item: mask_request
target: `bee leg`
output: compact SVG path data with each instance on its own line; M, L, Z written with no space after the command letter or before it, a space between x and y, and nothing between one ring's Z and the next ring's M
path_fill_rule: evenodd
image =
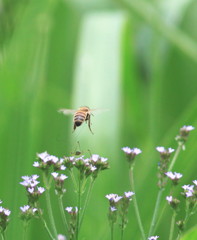
M94 134L91 129L91 128L90 115L87 120L88 122L88 126L92 134Z
M76 124L74 122L73 131L71 132L74 132L76 128Z

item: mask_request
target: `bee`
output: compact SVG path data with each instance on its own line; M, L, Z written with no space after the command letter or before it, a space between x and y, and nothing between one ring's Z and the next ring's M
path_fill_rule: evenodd
M91 133L93 134L92 130L91 129L91 123L90 119L92 115L93 117L92 111L94 111L97 109L90 109L89 107L85 106L84 107L80 107L80 108L76 110L68 109L60 109L59 112L61 112L66 115L70 114L74 114L73 119L73 133L77 127L81 126L84 122L88 123L88 126Z

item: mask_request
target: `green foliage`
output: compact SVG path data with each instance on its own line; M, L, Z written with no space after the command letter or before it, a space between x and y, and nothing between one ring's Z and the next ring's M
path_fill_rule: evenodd
M83 1L57 1L53 0L31 1L4 1L0 3L0 42L0 107L1 111L0 124L0 177L1 183L0 196L5 206L12 210L11 219L7 232L8 239L21 239L22 225L18 217L19 207L25 204L25 193L19 184L20 176L36 173L32 166L37 152L47 151L58 156L68 155L75 149L79 140L81 149L86 154L90 151L109 158L111 169L103 173L94 188L84 221L84 227L81 233L81 239L109 239L110 235L107 220L107 202L104 195L113 192L121 195L123 191L129 191L128 166L120 149L124 146L139 147L143 152L136 163L134 171L138 203L146 231L148 231L156 195L156 171L159 158L155 150L155 146L176 147L174 138L178 133L179 128L186 124L197 126L197 66L197 44L196 13L197 5L196 1L190 1L172 10L169 2L165 6L152 0L147 6L146 1ZM58 114L58 108L77 108L84 105L109 110L92 117L93 136L85 124L72 134L71 118ZM186 145L186 151L182 152L173 170L183 173L184 177L181 184L188 184L197 177L195 166L197 150L195 146L197 134L193 131ZM125 231L125 239L140 238L139 231L132 206L129 211L129 224ZM47 235L40 224L35 220L29 233L29 239L47 239ZM166 239L170 221L170 209L165 215L158 227L157 234ZM68 190L65 206L71 205L73 199ZM188 228L192 227L197 220L194 216L188 223ZM171 19L168 15L166 8L171 10ZM59 225L59 232L63 233L63 226ZM59 211L55 217L60 218Z

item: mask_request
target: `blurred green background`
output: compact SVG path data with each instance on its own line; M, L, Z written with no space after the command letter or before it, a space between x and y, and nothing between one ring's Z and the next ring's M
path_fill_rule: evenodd
M96 183L84 222L80 239L109 240L110 234L107 217L108 203L104 196L109 193L122 193L129 190L128 166L121 150L123 146L137 147L143 150L136 163L135 170L136 193L146 233L150 224L157 191L156 176L159 155L154 148L161 145L176 148L175 136L183 125L197 125L197 1L187 0L115 0L44 0L40 1L22 0L0 0L0 103L1 107L0 128L1 145L0 150L0 197L3 201L3 206L12 210L11 220L7 232L8 239L21 239L22 224L18 218L20 206L26 204L25 190L19 184L21 176L39 173L32 165L37 153L45 151L58 156L68 155L76 148L77 140L85 154L88 149L109 159L111 168L101 174ZM181 184L190 184L192 180L197 179L196 159L197 153L196 143L197 139L196 131L193 131L186 146L186 151L182 152L173 170L184 174ZM92 118L93 136L85 125L72 134L72 117L63 116L56 111L60 108L77 108L86 105L93 108L110 109ZM137 225L133 207L131 206L129 216L129 223L125 233L125 239L141 239ZM167 208L156 232L163 239L168 239L168 232L170 225L171 209ZM33 220L28 239L49 239L39 221ZM65 206L74 205L72 194L72 186L68 185ZM195 226L197 218L193 215L188 224L188 229ZM61 218L54 198L53 203L57 219ZM59 234L64 232L61 221L57 220ZM193 233L188 239L197 239L197 233ZM115 240L119 238L119 232L117 228ZM182 188L178 186L177 195Z

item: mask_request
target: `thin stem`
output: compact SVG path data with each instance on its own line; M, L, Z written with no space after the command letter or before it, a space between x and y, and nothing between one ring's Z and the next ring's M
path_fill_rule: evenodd
M140 215L138 206L136 198L136 195L133 195L133 199L134 207L138 223L141 233L143 239L145 240L146 238L143 226L142 224ZM135 193L134 181L133 172L133 166L131 166L129 172L130 183L132 191Z
M77 220L76 235L76 240L78 240L79 230L80 225L79 224L80 215L81 201L81 179L79 175L78 193L78 207Z
M163 193L164 188L161 188L158 193L158 194L155 207L152 219L150 228L149 233L148 237L149 236L150 236L154 233L155 229L155 227L157 219L159 209L161 201L162 191ZM181 150L183 146L183 143L179 143L179 144L176 150L169 167L168 170L169 171L171 171L176 161Z
M168 172L171 171L174 165L181 150L183 146L183 143L179 143L179 144L172 159L172 160L168 169Z
M64 210L62 198L64 196L58 196L58 201L59 207L61 214L62 220L64 224L64 226L68 231L68 225L65 213L65 210Z
M179 240L181 236L181 233L179 233L176 239L177 240Z
M84 217L85 212L90 199L90 197L93 187L95 180L96 179L91 179L91 180L88 191L86 197L83 209L81 216L79 227L81 227L82 222Z
M70 169L70 175L74 185L75 191L77 189L77 185L75 177L73 171L73 169Z
M43 174L43 180L46 187L46 193L45 191L46 200L47 208L49 216L49 218L53 232L54 236L55 234L55 239L57 239L57 231L55 223L51 205L50 193L49 192L50 187L47 181L47 177L46 174Z
M1 233L1 236L2 240L5 240L5 234L3 230Z
M172 216L170 229L169 240L172 240L173 238L174 229L175 223L176 213L175 210Z
M160 204L161 200L161 197L164 189L162 188L161 188L158 193L156 202L154 211L152 219L150 228L149 233L148 237L149 236L150 237L154 232L154 230L156 222L157 217Z
M124 230L124 225L123 227L124 223L123 225L124 217L124 215L122 219L121 233L121 240L123 240Z
M111 240L113 240L113 236L114 228L114 224L112 222L111 227Z
M43 215L39 214L40 216L40 218L44 226L44 227L46 230L49 236L52 240L56 240L55 239L52 235L48 227L46 222L42 216Z
M23 240L26 240L27 238L27 232L28 222L26 221L24 221L23 228Z

